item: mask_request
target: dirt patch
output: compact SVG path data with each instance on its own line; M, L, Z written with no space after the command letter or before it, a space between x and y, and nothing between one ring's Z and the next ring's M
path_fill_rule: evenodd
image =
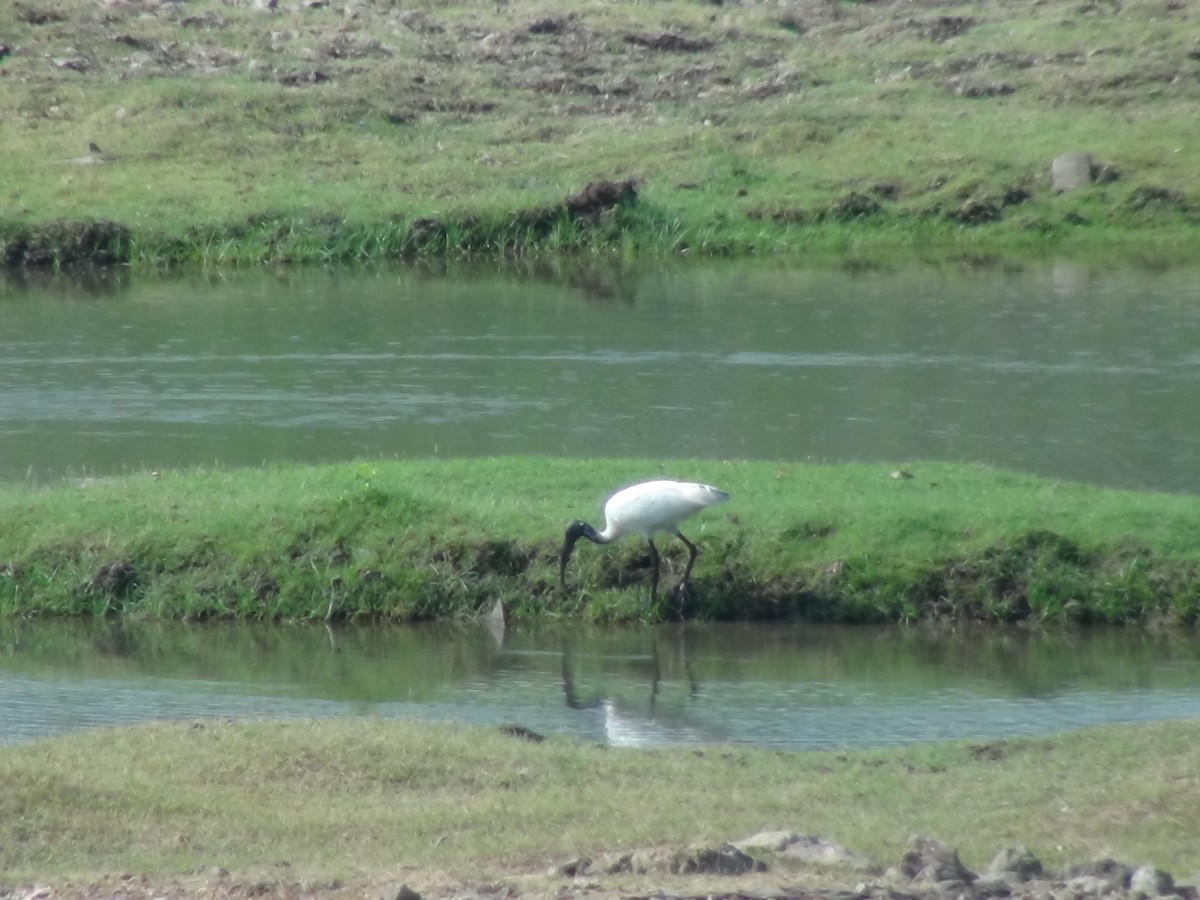
M480 574L494 574L506 577L514 577L525 572L537 557L537 551L532 548L523 548L509 540L488 540L475 548L473 566L475 571Z
M33 26L40 26L61 21L66 17L60 12L51 8L33 8L17 3L15 10L19 20Z
M943 15L932 19L912 23L911 28L922 38L938 43L942 43L965 33L972 28L975 23L971 17L966 16Z
M515 236L542 238L562 222L586 229L602 224L608 215L621 208L635 204L638 194L635 180L627 179L619 182L604 180L589 183L579 192L564 199L562 203L513 213L509 218L507 230ZM418 219L410 225L405 247L409 252L420 253L429 250L438 250L449 240L452 230L469 246L471 233L479 230L482 223L476 217L468 216L457 220L445 220L433 218ZM488 231L485 239L492 239L495 232Z
M126 900L183 900L190 897L206 900L447 900L451 898L496 898L500 900L624 900L653 897L665 900L741 900L839 900L850 895L852 884L840 889L799 877L788 880L758 870L738 875L714 873L659 872L638 874L626 868L610 877L598 877L588 870L593 861L584 856L576 860L546 859L542 864L519 868L485 881L457 879L447 873L407 871L402 879L365 877L346 880L308 880L295 876L286 865L259 876L240 877L217 867L205 874L175 878L130 874L109 875L94 879L52 880L0 887L0 900L107 900L116 896ZM664 859L677 853L659 847L612 856ZM534 739L524 734L513 734L517 738Z
M59 267L82 263L109 265L128 262L131 250L131 236L128 228L118 223L105 220L87 222L54 221L45 225L25 228L0 238L0 258L5 266Z
M132 562L126 559L122 559L102 564L87 582L86 588L91 593L101 595L115 601L123 600L135 590L139 582L139 575Z
M625 43L635 46L657 51L678 52L702 52L712 48L713 42L708 40L689 38L682 35L671 33L663 33L655 35L632 34L625 37Z

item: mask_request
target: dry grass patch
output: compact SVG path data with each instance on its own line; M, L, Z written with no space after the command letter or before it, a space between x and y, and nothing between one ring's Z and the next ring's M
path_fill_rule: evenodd
M1200 813L1193 801L1200 784L1200 722L1109 728L1043 740L917 746L891 751L787 753L726 746L656 751L618 751L556 739L537 744L485 729L401 721L353 720L244 723L176 723L88 733L0 750L0 860L11 877L68 876L133 870L161 877L220 865L234 871L257 871L286 859L295 878L381 877L401 867L474 879L540 871L573 855L739 839L767 826L795 830L833 839L886 864L899 858L909 832L941 836L958 846L968 866L981 867L1000 846L1022 841L1049 865L1106 855L1186 873L1198 862L1190 838L1200 827Z

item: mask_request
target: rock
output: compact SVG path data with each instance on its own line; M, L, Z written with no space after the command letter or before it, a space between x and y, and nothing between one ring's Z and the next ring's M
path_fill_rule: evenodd
M754 859L731 844L726 843L715 847L692 848L675 854L669 865L669 871L673 874L698 874L741 875L750 872L766 871L767 865Z
M976 876L961 863L955 848L930 838L913 835L908 838L905 852L899 864L894 869L896 873L906 878L915 885L945 889L950 886L961 886L976 880Z
M592 860L588 857L578 857L553 867L550 871L551 876L560 877L574 878L587 873L591 866Z
M611 853L600 857L595 863L593 870L606 875L611 875L627 873L633 871L633 855L629 853Z
M504 604L500 599L496 599L492 607L483 617L484 628L497 648L503 648L507 625L508 614Z
M1068 192L1090 184L1094 178L1095 165L1091 155L1086 153L1067 153L1056 157L1051 164L1051 183L1054 190L1060 192Z
M744 851L753 850L760 850L777 853L785 849L793 839L799 837L796 833L787 831L778 830L759 832L749 837L737 841L731 842L732 846Z
M1018 845L1004 848L997 853L982 874L989 877L1011 875L1021 882L1041 875L1043 871L1042 863L1023 845Z
M1027 898L1031 896L1030 892L1022 887L1022 882L1012 873L1007 872L994 875L982 875L970 886L969 892L975 898L1011 897L1015 891L1020 891L1023 897ZM960 891L954 893L966 893Z
M1100 878L1108 881L1118 887L1124 888L1128 886L1129 880L1134 870L1132 866L1120 863L1110 858L1102 858L1090 862L1066 866L1061 875L1064 881L1088 876Z
M846 865L870 869L875 868L873 862L865 856L836 843L815 836L805 835L795 835L795 840L791 841L780 853L782 857L829 865Z
M640 849L629 855L628 868L624 870L640 874L665 871L669 869L669 853L661 849Z
M603 853L593 859L587 870L588 875L645 874L670 871L677 854L663 848L652 848L629 851Z
M388 885L381 893L381 900L421 900L421 894L411 888L405 883Z
M869 858L839 844L811 836L799 836L799 840L789 846L780 853L781 858L798 859L805 862L836 866L845 866L868 870L874 870L878 868Z
M1152 897L1167 895L1175 893L1175 885L1173 877L1168 873L1148 865L1143 865L1135 870L1131 875L1129 883L1129 890L1134 893Z
M783 858L825 865L842 865L871 870L877 868L870 859L841 845L816 836L784 831L764 831L731 844L738 849L744 851L760 850L774 853Z
M90 62L85 58L81 56L72 57L52 58L51 62L57 68L65 70L71 70L83 73L87 71L90 67Z
M1108 879L1093 875L1084 875L1066 880L1065 885L1069 896L1080 897L1096 897L1105 896L1118 890L1118 886Z

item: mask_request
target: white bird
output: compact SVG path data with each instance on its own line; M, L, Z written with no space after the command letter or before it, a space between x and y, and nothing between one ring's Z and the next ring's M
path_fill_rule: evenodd
M625 534L639 534L648 541L653 568L651 599L656 601L659 572L659 555L652 536L659 532L674 534L687 546L690 556L679 587L686 585L698 552L696 546L679 531L678 523L701 509L728 501L729 494L710 485L669 480L655 480L635 484L618 491L609 497L604 505L605 527L600 533L584 521L574 521L567 528L560 561L560 582L564 590L566 567L577 541L582 537L600 545L614 541Z

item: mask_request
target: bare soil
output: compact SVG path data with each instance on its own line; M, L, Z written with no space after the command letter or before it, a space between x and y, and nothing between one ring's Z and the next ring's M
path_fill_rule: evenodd
M649 897L673 898L838 898L861 893L853 880L841 888L817 879L788 878L765 873L730 876L701 875L675 876L625 874L608 878L570 877L553 874L559 860L547 860L541 872L513 872L494 880L460 880L439 872L403 871L392 877L361 877L348 880L318 881L298 879L284 868L272 874L255 877L239 877L218 869L204 874L169 878L123 873L92 879L66 879L24 883L0 888L0 900L170 900L199 897L205 900L299 900L303 898L391 900L444 900L448 898L474 898L478 900L608 900Z

